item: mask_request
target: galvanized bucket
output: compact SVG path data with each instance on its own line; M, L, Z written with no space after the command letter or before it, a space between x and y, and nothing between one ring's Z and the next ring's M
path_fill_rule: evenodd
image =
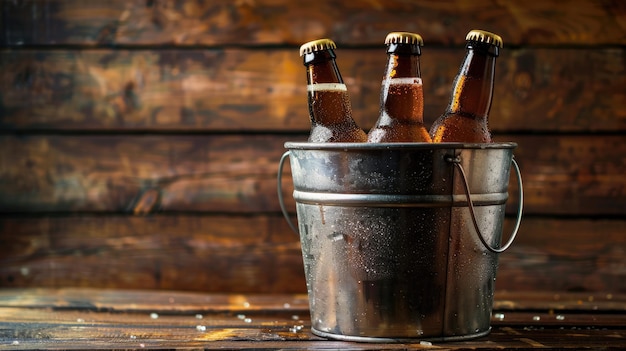
M479 337L489 333L498 257L513 241L521 220L523 197L520 171L513 158L514 143L473 144L447 143L434 144L412 143L369 144L365 143L303 143L289 142L284 145L287 150L279 162L278 191L281 208L289 224L300 236L311 313L312 333L324 337L342 340L373 342L409 342L417 340L449 341ZM520 199L515 227L507 243L501 246L503 222L511 166L515 169L519 185ZM286 158L290 158L299 231L291 222L282 197L282 173Z

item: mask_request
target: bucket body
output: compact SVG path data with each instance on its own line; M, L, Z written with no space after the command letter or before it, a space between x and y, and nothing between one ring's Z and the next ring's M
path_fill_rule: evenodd
M486 242L494 248L500 245L514 143L474 144L446 143L436 144L286 143L291 166L298 222L310 307L313 333L330 338L355 341L458 340L482 336L489 332L498 257L497 253L488 250L478 237L468 210L468 197L450 159L456 158L464 169L477 224Z

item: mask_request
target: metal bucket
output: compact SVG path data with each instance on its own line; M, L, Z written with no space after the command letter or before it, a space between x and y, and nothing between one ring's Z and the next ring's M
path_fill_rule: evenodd
M411 143L368 144L364 143L302 143L288 142L279 166L278 189L281 208L289 224L300 236L311 313L312 333L324 337L342 340L374 342L408 342L419 340L449 341L479 337L489 333L498 257L514 240L521 218L523 198L520 171L513 158L514 143L473 144L449 143L431 144ZM515 168L520 190L520 200L515 228L506 245L500 245L511 165ZM285 159L290 158L299 231L291 222L282 199L282 175Z

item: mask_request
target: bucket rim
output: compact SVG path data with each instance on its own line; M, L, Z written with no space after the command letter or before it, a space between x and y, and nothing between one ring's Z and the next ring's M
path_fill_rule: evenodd
M414 150L453 149L515 149L518 143L512 142L476 143L464 143L454 142L432 143L419 142L409 143L373 143L361 142L357 143L351 142L326 143L298 142L288 141L283 144L285 148L291 150L334 150L349 151L372 150Z

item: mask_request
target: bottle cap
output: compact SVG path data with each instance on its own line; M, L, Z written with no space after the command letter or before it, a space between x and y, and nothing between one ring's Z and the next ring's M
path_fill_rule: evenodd
M303 44L300 48L300 56L323 50L332 49L336 49L336 44L330 39L320 39L312 41Z
M423 42L422 38L419 34L407 32L392 32L387 35L385 40L385 44L389 45L390 44L416 44L423 47Z
M503 46L503 42L502 38L498 35L487 31L481 30L472 30L466 35L466 40L479 42L491 44L497 47L502 48Z

